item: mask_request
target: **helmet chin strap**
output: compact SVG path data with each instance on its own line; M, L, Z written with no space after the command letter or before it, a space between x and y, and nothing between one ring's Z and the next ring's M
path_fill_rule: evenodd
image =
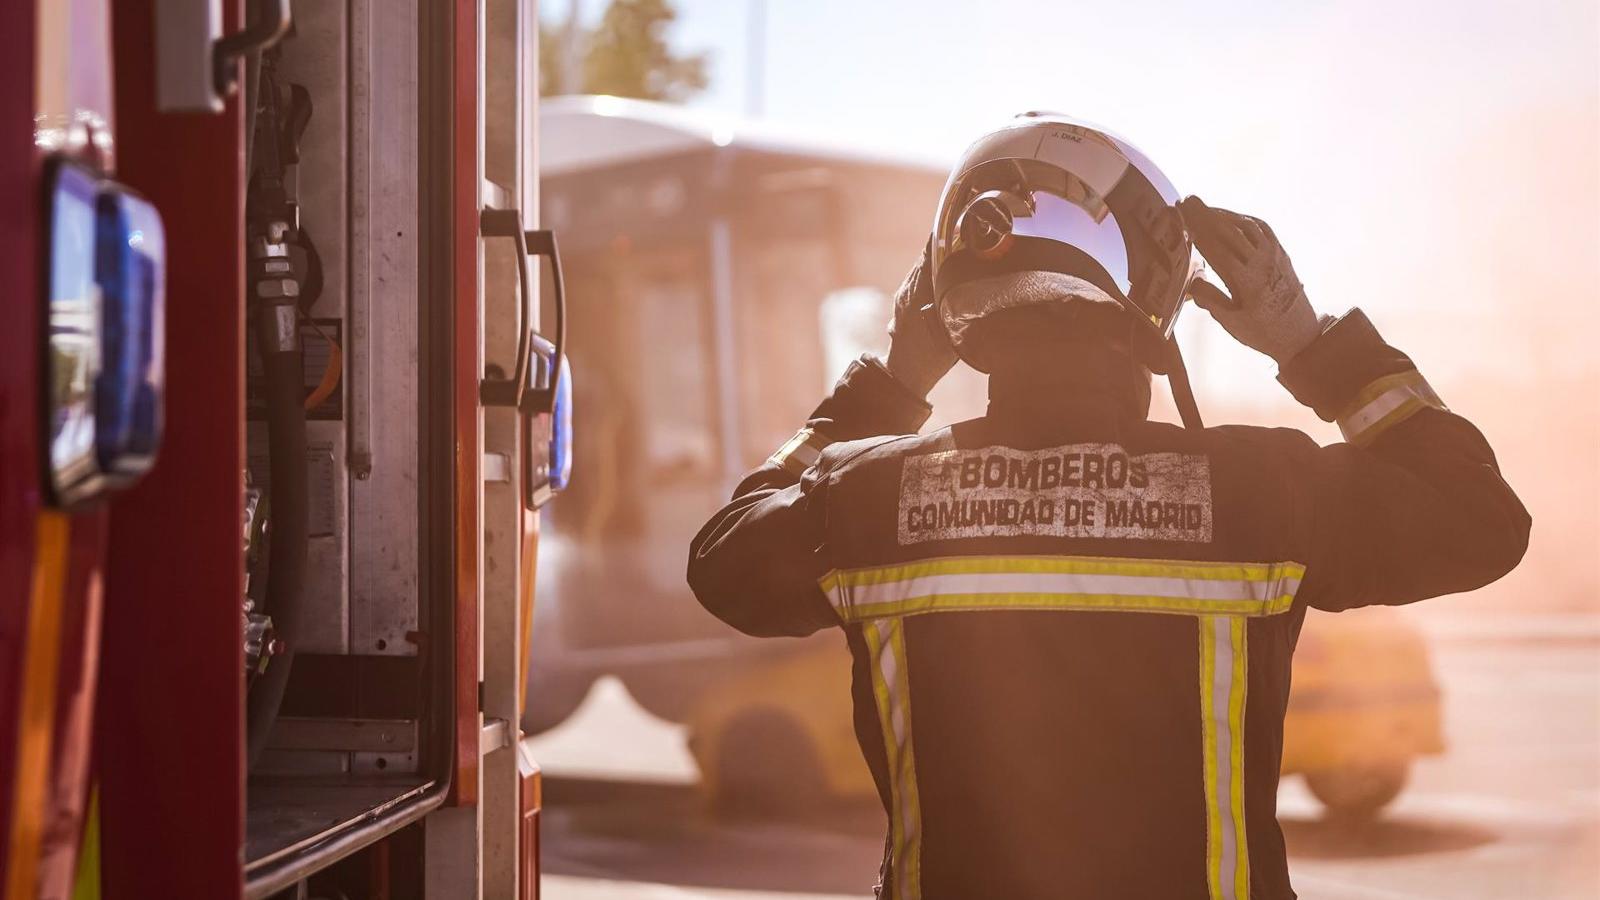
M1166 374L1176 407L1185 428L1198 430L1204 427L1182 356L1175 337L1169 337L1167 341L1168 353L1167 370Z
M1136 319L1133 325L1130 330L1130 342L1141 349L1140 354L1152 372L1166 376L1177 411L1185 428L1199 430L1204 426L1175 333L1163 339L1159 338L1151 331L1139 328Z

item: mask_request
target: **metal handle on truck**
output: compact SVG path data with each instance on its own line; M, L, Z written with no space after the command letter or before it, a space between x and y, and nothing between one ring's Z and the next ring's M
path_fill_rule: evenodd
M483 406L510 406L527 415L548 414L553 412L559 387L560 361L564 352L566 323L564 282L558 244L551 230L523 230L519 210L485 208L480 211L480 232L485 237L504 237L513 239L518 254L519 310L519 329L515 371L510 378L486 377L480 380L479 398ZM530 388L528 382L533 363L533 328L531 279L528 264L529 255L547 257L551 262L555 315L554 362L548 383Z
M518 306L519 328L515 370L511 377L485 377L480 380L479 398L482 405L520 408L526 388L530 359L532 336L531 312L532 294L527 260L528 252L519 209L508 209L485 208L480 211L480 232L483 237L504 237L513 239L517 253L518 278L520 294Z
M523 414L548 414L554 412L563 369L566 331L565 297L563 271L558 245L553 230L529 230L524 233L524 242L527 253L548 258L551 266L553 295L555 307L555 327L549 383L526 391L519 408Z

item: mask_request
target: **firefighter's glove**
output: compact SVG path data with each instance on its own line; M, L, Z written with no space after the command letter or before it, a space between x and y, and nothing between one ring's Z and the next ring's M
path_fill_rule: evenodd
M889 324L890 342L886 366L892 375L919 396L925 397L944 375L948 373L958 359L948 339L939 333L926 319L923 309L933 302L930 241L894 296L893 318Z
M1311 305L1284 249L1267 223L1256 218L1209 206L1193 195L1182 201L1179 208L1188 231L1209 264L1231 292L1231 298L1211 282L1196 278L1189 287L1189 296L1216 319L1236 340L1274 359L1281 367L1320 335L1323 325Z

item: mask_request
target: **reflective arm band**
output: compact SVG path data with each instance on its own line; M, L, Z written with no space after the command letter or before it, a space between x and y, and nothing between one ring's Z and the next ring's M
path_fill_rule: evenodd
M822 450L834 442L807 427L800 430L771 456L768 461L799 477L819 460Z
M1347 441L1358 446L1367 446L1387 429L1409 418L1423 408L1447 409L1428 383L1415 369L1375 380L1367 386L1337 419L1342 433Z

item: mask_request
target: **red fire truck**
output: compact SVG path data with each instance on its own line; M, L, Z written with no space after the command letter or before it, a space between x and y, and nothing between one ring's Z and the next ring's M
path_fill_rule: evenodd
M540 507L565 485L571 430L555 237L537 227L535 0L12 0L0 7L0 257L6 282L0 331L0 898L536 897L539 775L520 733Z

